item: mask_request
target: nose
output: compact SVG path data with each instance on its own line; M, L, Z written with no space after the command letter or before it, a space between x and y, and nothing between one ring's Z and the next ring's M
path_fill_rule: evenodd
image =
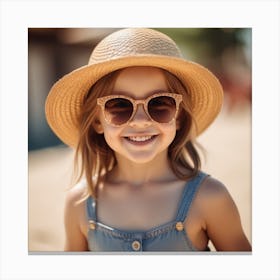
M137 107L136 111L134 115L130 121L130 125L136 127L134 126L142 127L146 127L150 125L151 125L152 121L145 111L144 106L143 104L138 104Z

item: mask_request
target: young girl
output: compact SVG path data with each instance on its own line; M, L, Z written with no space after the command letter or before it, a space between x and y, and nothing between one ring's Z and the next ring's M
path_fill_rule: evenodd
M78 69L65 76L52 87L46 102L46 117L52 129L64 143L76 149L76 165L79 170L78 183L67 194L65 207L66 251L207 251L209 239L218 251L250 251L251 247L243 231L237 208L226 188L222 183L200 170L200 157L194 145L195 138L211 124L221 109L223 98L222 88L216 77L201 65L183 59L175 42L160 32L150 29L131 28L118 31L108 36L98 44L91 55L88 65Z

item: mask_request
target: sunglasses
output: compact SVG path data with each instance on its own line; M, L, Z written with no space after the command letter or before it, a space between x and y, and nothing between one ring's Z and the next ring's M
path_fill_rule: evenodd
M97 98L97 103L102 109L106 122L111 125L116 126L121 126L127 124L134 116L136 112L138 104L143 104L144 109L147 115L154 121L158 123L169 123L176 118L179 109L179 105L182 100L182 95L173 93L158 93L154 94L143 100L136 100L127 96L121 95L113 95Z

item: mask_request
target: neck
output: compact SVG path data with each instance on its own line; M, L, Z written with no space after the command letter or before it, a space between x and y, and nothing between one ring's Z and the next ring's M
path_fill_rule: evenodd
M177 179L171 168L166 154L161 154L153 160L147 163L136 163L125 159L121 159L117 158L117 164L115 168L111 171L108 177L108 180L115 183L124 183L135 186L141 186L150 183L158 183L162 182L173 181Z

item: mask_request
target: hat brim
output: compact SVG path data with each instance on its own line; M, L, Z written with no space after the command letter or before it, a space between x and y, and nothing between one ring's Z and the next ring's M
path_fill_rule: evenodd
M213 121L221 110L223 99L223 89L218 79L206 68L199 64L182 59L173 57L153 55L138 55L113 59L100 63L84 66L66 75L56 82L51 89L47 98L45 106L46 118L51 128L64 143L72 147L76 146L78 142L78 117L83 99L94 83L107 74L116 70L128 67L137 66L150 66L164 69L177 76L186 87L190 95L192 107L192 113L195 119L197 126L196 136L201 134Z

